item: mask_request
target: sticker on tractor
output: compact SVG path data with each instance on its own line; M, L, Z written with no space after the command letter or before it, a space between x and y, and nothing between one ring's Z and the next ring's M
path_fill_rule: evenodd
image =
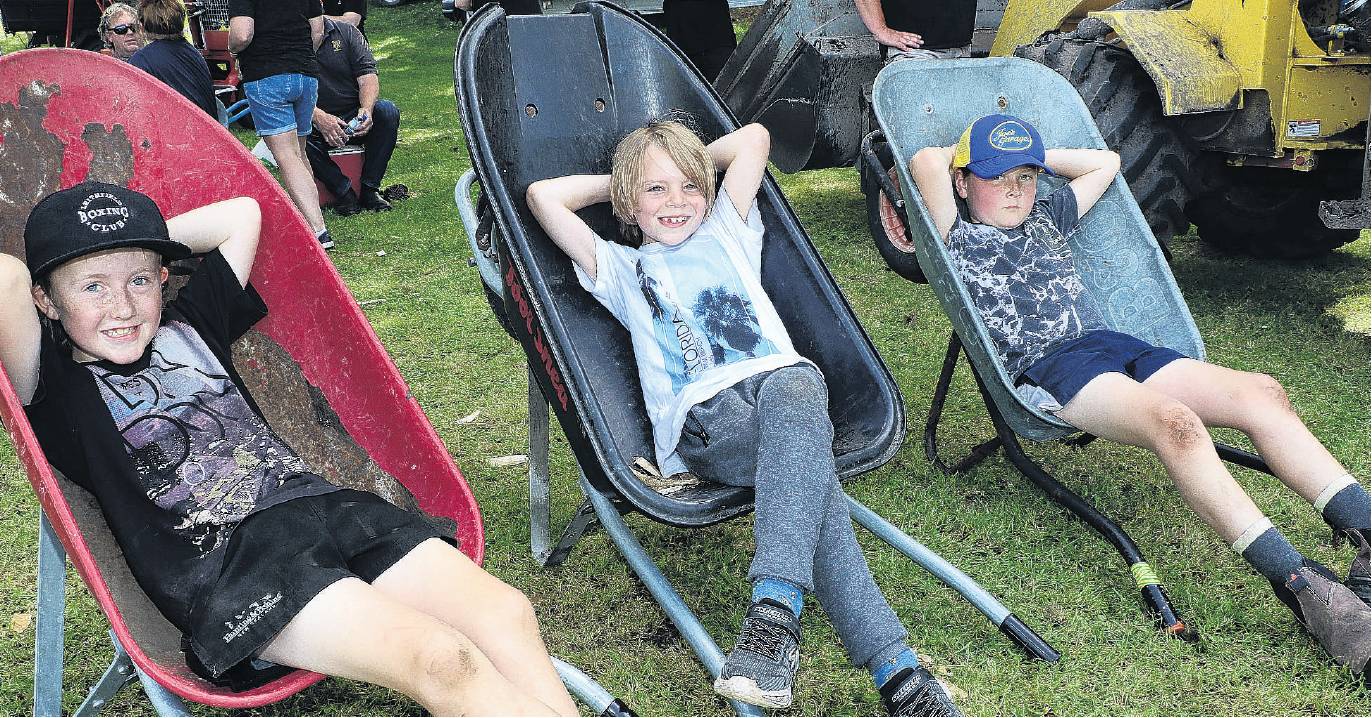
M1287 137L1298 138L1309 138L1321 136L1321 124L1320 120L1291 120L1287 122Z

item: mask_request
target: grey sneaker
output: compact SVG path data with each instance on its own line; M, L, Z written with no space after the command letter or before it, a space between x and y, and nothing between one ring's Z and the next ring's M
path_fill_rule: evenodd
M922 667L915 669L905 668L889 679L879 689L882 700L882 704L888 715L895 716L962 716L962 714L932 674Z
M714 683L714 690L722 696L753 705L772 708L790 707L795 674L799 663L799 644L801 633L799 618L786 607L768 598L751 605L743 621L739 637Z
M1361 675L1367 675L1370 651L1369 633L1372 629L1372 610L1346 586L1310 565L1304 565L1284 584L1294 595L1299 607L1298 618L1321 646L1339 665L1347 667Z
M1368 541L1360 531L1352 530L1343 530L1342 535L1348 539L1357 550L1356 556L1350 566L1347 578L1342 582L1366 604L1372 602L1372 575L1372 566L1372 558Z

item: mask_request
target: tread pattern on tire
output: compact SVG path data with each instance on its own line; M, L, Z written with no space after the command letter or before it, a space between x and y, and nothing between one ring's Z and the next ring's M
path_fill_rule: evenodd
M1184 211L1193 189L1193 168L1198 152L1163 113L1154 83L1128 51L1111 45L1059 36L1047 36L1034 43L1017 48L1015 54L1049 67L1067 79L1079 92L1097 124L1107 145L1120 154L1122 172L1155 237L1165 248L1173 236L1186 233L1190 226Z

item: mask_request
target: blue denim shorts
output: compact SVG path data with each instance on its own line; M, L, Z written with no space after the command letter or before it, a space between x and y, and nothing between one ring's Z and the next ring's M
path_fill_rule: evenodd
M315 77L291 73L270 76L260 80L244 83L243 86L258 136L273 136L293 130L300 136L309 135L312 130L312 119L317 100L318 82Z
M1154 346L1128 334L1106 330L1096 330L1068 342L1049 352L1025 370L1016 383L1016 393L1030 405L1047 412L1055 412L1070 402L1083 387L1093 379L1105 373L1122 373L1141 383L1173 360L1186 357L1170 348Z

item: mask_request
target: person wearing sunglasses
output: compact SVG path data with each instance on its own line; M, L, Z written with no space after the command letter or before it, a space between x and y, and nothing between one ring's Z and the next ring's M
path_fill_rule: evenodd
M137 12L134 7L122 2L110 3L102 14L98 27L99 35L105 46L104 52L126 63L144 44L144 38L137 19Z

